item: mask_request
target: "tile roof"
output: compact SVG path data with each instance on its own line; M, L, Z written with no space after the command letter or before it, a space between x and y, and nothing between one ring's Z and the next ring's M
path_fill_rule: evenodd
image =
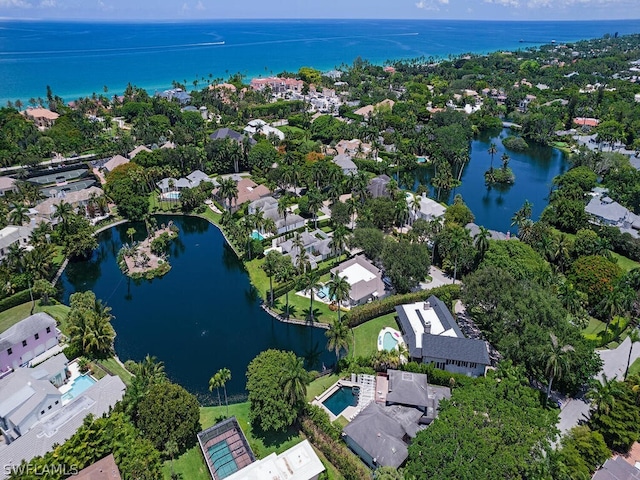
M120 155L117 155L113 157L103 165L103 168L110 172L119 166L130 162L130 160Z
M73 476L73 480L121 480L120 472L116 464L112 453L82 470Z

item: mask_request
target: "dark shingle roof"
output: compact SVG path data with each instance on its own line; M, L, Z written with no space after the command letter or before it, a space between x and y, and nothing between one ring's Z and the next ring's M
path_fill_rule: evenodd
M456 322L451 313L444 303L437 296L431 295L427 300L437 315L441 322L446 332L449 328L455 331L457 337L464 337Z
M592 478L595 480L640 480L640 471L628 463L621 457L615 457L617 458L607 460L600 470L597 471Z
M212 133L209 137L213 140L219 140L228 138L240 143L242 143L246 135L243 134L226 127L218 129ZM249 137L249 143L253 146L256 142L255 140Z
M422 342L422 353L424 357L471 362L486 365L490 365L490 361L486 344L483 340L432 335L423 335Z
M437 410L438 402L445 398L450 398L450 389L446 387L436 387L428 385L428 379L426 374L399 371L397 370L388 370L389 382L387 397L387 402L411 406L415 406L424 408L433 407Z
M404 463L408 455L407 445L402 440L406 433L403 427L385 413L384 409L373 401L352 421L344 427L344 433L356 443L375 460L377 465L397 468Z

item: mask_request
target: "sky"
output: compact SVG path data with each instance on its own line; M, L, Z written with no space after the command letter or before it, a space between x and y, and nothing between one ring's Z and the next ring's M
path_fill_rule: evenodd
M240 1L218 0L0 0L0 19L40 19L44 20L85 19L111 21L194 20L217 19L320 18L454 19L489 20L579 20L640 19L640 0L270 0L244 0Z

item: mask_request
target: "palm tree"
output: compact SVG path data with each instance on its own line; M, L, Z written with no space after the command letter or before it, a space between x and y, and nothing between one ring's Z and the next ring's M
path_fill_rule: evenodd
M227 417L229 416L228 403L227 393L226 388L226 383L231 380L231 373L229 369L225 367L219 370L216 375L218 376L219 383L222 387L224 391L225 401L227 413Z
M546 403L549 400L553 381L557 378L562 378L568 368L568 361L567 356L568 352L574 351L574 347L568 344L561 346L557 337L552 333L550 333L550 342L548 350L543 354L546 359L545 372L548 377L548 382L546 396Z
M295 267L294 267L290 256L282 256L279 261L278 266L275 273L275 278L278 283L283 283L288 281L294 276L295 272ZM285 293L286 302L285 313L285 317L288 318L289 316L289 302L288 295L289 291L287 290Z
M317 270L309 270L303 277L304 293L310 293L310 302L309 319L313 324L314 318L313 307L313 303L315 291L323 286L319 282L319 276Z
M502 165L502 169L505 170L507 169L509 161L510 161L510 156L505 152L501 157Z
M292 406L298 406L305 402L307 386L310 382L311 378L309 374L305 369L301 358L297 357L292 354L282 367L281 372L280 383L288 402Z
M126 233L130 240L130 245L133 245L133 237L135 236L136 232L135 228L131 227L127 229Z
M494 156L497 152L497 148L495 144L496 143L491 143L489 148L488 151L491 157L491 164L490 169L492 172L493 168L493 162Z
M341 277L338 273L333 273L330 280L327 284L329 292L329 298L337 303L338 321L341 321L341 303L350 299L351 284L347 281L347 277Z
M9 224L16 225L20 226L29 221L29 217L28 215L29 209L25 206L21 204L16 204L9 214Z
M617 395L620 393L620 385L615 377L610 379L603 372L602 377L602 381L593 381L592 388L587 394L587 398L591 401L592 406L595 407L596 412L601 413L605 415L609 413L615 404Z
M273 285L273 278L276 274L283 255L279 252L275 250L270 250L265 257L265 260L262 267L269 279L270 293L270 304L272 307L274 302Z
M289 202L288 196L284 195L278 199L278 203L277 207L278 213L279 215L283 216L285 224L285 232L288 231L287 221Z
M308 192L307 196L308 200L308 208L313 217L314 223L314 227L317 229L318 212L323 205L323 201L320 193L317 189L313 189Z
M346 324L339 318L333 320L329 329L325 331L325 335L327 338L327 349L335 352L337 363L340 359L340 353L342 350L347 351L349 346L349 342L350 330Z
M457 276L458 261L460 255L460 251L468 240L468 230L464 228L456 228L453 232L450 242L450 251L452 252L454 260L454 273L452 283L455 283Z
M640 342L640 333L639 333L637 328L634 328L630 333L628 337L630 341L630 347L628 357L627 366L625 370L624 379L625 381L627 378L628 372L629 370L631 357L634 344Z
M491 234L489 230L483 226L479 226L479 231L474 237L474 243L481 257L483 257L485 253L489 248L490 244L489 241L491 237Z
M606 315L607 321L603 335L606 337L610 324L614 317L624 312L629 302L629 296L627 291L628 287L624 288L620 285L616 285L615 287L610 289L603 297L600 306L602 310Z
M55 209L53 213L53 218L58 219L61 223L63 232L66 233L68 229L69 222L74 213L74 209L72 205L62 200L59 204L55 205Z
M212 392L214 388L217 390L218 399L219 401L219 406L222 406L221 401L220 390L219 390L222 385L220 375L220 371L217 371L209 380L209 391Z
M331 247L338 258L343 252L347 244L348 232L344 225L338 225L334 231L332 237L331 243Z

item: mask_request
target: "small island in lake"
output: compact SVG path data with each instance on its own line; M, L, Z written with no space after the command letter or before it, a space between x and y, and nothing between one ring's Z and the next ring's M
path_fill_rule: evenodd
M123 245L118 254L118 264L123 273L135 279L142 278L151 279L165 275L172 268L166 258L170 242L178 236L178 229L171 220L167 225L163 224L157 229L154 218L150 221L145 222L148 235L142 242L136 242L132 239L136 233L135 228L129 228L126 233L130 238L130 243Z

